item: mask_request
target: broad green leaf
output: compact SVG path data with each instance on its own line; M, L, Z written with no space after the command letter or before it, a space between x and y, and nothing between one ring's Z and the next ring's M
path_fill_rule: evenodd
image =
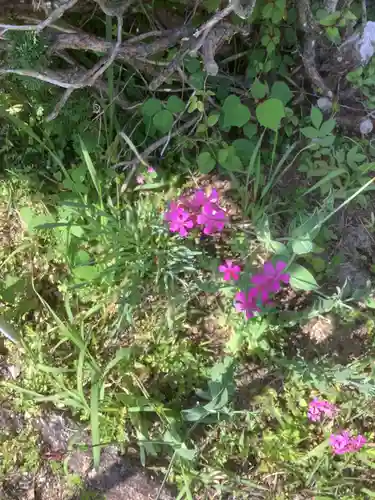
M169 112L174 113L180 113L184 111L185 107L185 102L177 96L173 95L168 98L166 107Z
M318 285L313 275L304 267L298 264L292 264L288 270L290 274L290 283L292 287L297 290L301 290L310 291L318 289Z
M310 126L302 128L301 129L301 133L306 137L312 139L318 138L319 136L319 130L316 129Z
M153 123L156 128L157 129L161 132L164 133L168 133L172 128L173 123L174 119L172 114L170 111L166 110L162 110L158 112L153 116Z
M223 105L222 110L224 114L224 127L230 127L232 126L241 127L246 124L249 120L251 116L249 109L244 105L241 102L238 96L230 95L225 100Z
M217 113L211 113L208 117L207 121L207 125L210 127L212 127L218 122L220 115Z
M256 111L256 115L259 123L264 127L272 130L277 131L280 126L281 120L285 115L285 111L283 103L278 99L271 98L263 102L257 106Z
M339 11L332 13L323 18L319 20L319 23L323 26L331 26L335 25L337 21L341 16L341 12Z
M293 252L298 255L300 255L307 254L311 252L313 248L313 243L310 238L306 237L308 238L293 240L292 245Z
M322 137L329 135L334 129L336 125L336 120L332 119L329 119L322 124L319 131L319 136Z
M255 144L254 146L254 142L250 141L247 139L237 139L232 144L237 154L244 163L247 163L250 159L254 150Z
M256 135L257 133L257 125L254 123L247 123L243 128L243 132L246 137L250 139Z
M99 276L101 271L100 271L99 267L94 265L90 266L85 265L87 266L82 265L74 268L73 271L74 276L80 280L85 281L90 281L95 279Z
M181 413L184 421L193 422L199 421L205 418L209 413L203 406L198 406L193 408L184 410Z
M313 126L317 129L319 129L323 121L323 115L320 109L316 107L312 107L311 112L311 119Z
M262 99L267 95L269 88L268 90L268 85L263 83L258 79L256 79L252 84L250 88L251 93L254 99Z
M180 447L175 449L176 454L180 456L182 458L189 461L195 460L194 459L196 455L196 450L194 449L189 449L185 447Z
M214 168L216 164L215 160L209 152L203 152L198 156L197 160L198 166L201 173L206 174L212 171Z
M285 82L281 81L276 81L273 85L271 89L271 97L274 98L278 99L285 105L292 99L293 95L288 86Z
M162 104L160 100L155 98L151 98L147 100L146 100L144 104L142 106L142 112L144 116L151 117L155 115L157 113L162 110Z

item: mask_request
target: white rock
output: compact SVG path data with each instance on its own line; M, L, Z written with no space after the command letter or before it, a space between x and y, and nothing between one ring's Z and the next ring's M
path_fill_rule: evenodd
M317 102L317 106L324 112L326 112L331 111L332 107L332 102L329 98L325 97L320 97Z
M375 22L368 21L365 26L362 37L359 43L359 50L362 62L365 64L367 64L375 52Z
M365 119L360 122L360 126L359 126L361 134L363 135L367 135L371 133L373 130L373 124L371 120L369 119Z

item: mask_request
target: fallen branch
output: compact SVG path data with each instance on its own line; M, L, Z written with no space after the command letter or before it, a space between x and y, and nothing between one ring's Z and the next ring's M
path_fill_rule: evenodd
M305 34L304 49L303 47L302 59L306 73L313 84L321 94L331 99L333 98L333 92L325 83L316 66L316 45L317 41L316 36L320 31L312 14L309 0L298 0L297 7L300 24Z
M117 18L117 42L108 56L99 61L95 66L79 79L76 83L82 87L93 86L95 82L111 65L114 61L118 53L122 40L123 17L120 14ZM47 117L47 121L51 121L56 118L67 101L76 88L70 87L65 92L55 107L54 111Z
M40 32L53 23L62 17L64 13L78 3L78 0L69 0L57 8L44 20L37 24L29 25L18 25L0 24L0 37L4 35L8 31L33 31Z

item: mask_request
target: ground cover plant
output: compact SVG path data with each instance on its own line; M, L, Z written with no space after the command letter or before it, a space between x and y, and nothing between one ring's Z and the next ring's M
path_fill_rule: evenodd
M375 220L373 186L375 166L373 142L375 11L370 2L286 0L156 2L130 1L0 2L2 55L0 104L1 162L0 207L1 271L0 294L0 496L5 499L152 498L368 499L375 497L374 246ZM128 478L140 474L138 484Z

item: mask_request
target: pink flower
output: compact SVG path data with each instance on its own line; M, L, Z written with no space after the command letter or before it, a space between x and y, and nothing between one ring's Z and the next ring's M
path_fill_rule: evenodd
M266 262L263 267L263 273L256 274L252 276L251 281L256 287L262 301L267 300L271 293L275 293L279 291L281 287L281 282L288 284L291 276L287 273L283 273L283 272L287 265L284 261L279 261L274 265L270 262Z
M324 400L319 400L315 398L309 403L308 414L308 419L314 422L321 421L324 417L333 418L337 414L338 410L336 406L329 402Z
M332 448L333 454L343 454L349 452L355 452L362 448L366 443L367 441L365 437L361 435L357 435L356 437L352 437L348 431L344 431L338 434L332 434L329 439L329 442Z
M226 261L218 267L219 271L224 274L223 278L226 282L232 279L236 282L239 278L239 274L241 270L240 266L232 264L234 263L230 260L226 260Z
M343 433L337 434L332 434L329 439L329 442L332 448L333 453L336 454L343 454L351 451L350 444L351 439L350 434L346 431L341 432Z
M351 438L351 444L350 442L351 450L353 452L357 451L363 447L366 444L367 440L364 436L359 434L355 437Z
M137 183L139 184L143 184L145 183L145 179L143 175L138 175L136 178Z
M178 232L182 237L186 237L188 233L187 229L192 229L194 225L193 221L190 218L190 214L181 207L177 206L174 202L172 202L169 210L165 214L165 219L170 222L169 227L171 232Z
M147 172L150 173L155 173L155 169L153 167L149 166L147 169Z
M192 222L193 226L202 226L203 233L208 235L215 232L219 232L223 230L227 219L225 212L220 207L218 201L218 193L213 188L208 196L204 190L196 190L194 194L190 197L182 196L176 201L172 202L171 207L166 213L165 219L173 223L171 214L174 210L181 209L188 214L189 224L189 229Z
M236 293L235 298L235 307L238 312L244 312L247 320L253 317L255 312L260 312L260 308L257 305L256 289L251 289L246 292L242 291Z
M223 231L226 221L226 216L225 212L221 210L215 205L210 203L206 203L202 208L202 212L198 215L197 220L198 224L204 226L203 233L209 235L213 233Z

